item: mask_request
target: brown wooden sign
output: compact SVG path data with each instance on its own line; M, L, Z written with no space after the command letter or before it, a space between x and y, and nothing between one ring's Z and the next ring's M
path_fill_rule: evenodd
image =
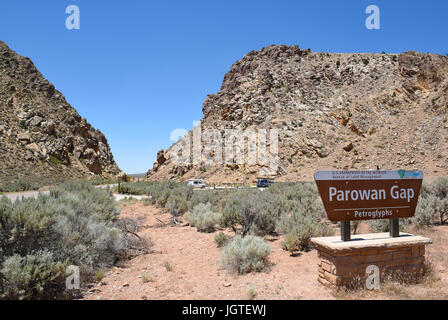
M397 171L322 171L315 173L315 180L328 217L332 221L368 220L375 219L408 218L414 216L418 200L423 179L423 172L419 171L411 171L399 170Z

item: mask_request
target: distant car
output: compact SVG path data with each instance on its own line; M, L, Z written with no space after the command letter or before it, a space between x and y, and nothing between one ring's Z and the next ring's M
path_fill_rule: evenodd
M257 183L257 187L260 188L267 188L274 183L273 181L266 179L258 179Z
M193 180L188 180L187 185L192 186L196 188L204 188L206 186L204 182L202 182L204 181L199 179L195 179Z

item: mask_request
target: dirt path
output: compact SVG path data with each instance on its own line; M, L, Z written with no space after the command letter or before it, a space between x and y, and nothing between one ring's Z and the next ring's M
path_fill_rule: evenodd
M280 248L281 238L269 242L272 248L270 259L273 264L270 272L258 273L237 276L220 269L219 264L221 254L214 241L215 234L198 233L195 228L185 226L167 227L161 228L156 226L160 223L156 218L165 221L169 221L169 214L165 214L152 206L145 206L139 202L123 207L122 216L140 220L144 227L139 233L151 237L153 244L152 250L162 252L139 256L126 262L122 266L113 268L107 272L101 283L95 285L84 299L146 299L150 300L165 299L248 299L248 291L254 287L256 294L255 299L334 299L330 290L320 285L316 280L317 274L316 268L318 261L315 250L296 257L292 257Z

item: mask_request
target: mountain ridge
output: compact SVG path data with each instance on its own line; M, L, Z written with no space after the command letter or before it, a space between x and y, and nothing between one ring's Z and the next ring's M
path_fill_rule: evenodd
M57 90L52 83L45 79L29 58L21 56L9 48L4 42L0 41L0 180L1 184L13 183L19 180L25 180L40 183L52 183L69 179L77 179L97 177L110 177L118 175L121 171L115 161L106 138L102 132L92 127L86 119L81 117L78 113L66 100L62 93Z
M447 123L448 97L448 57L411 51L399 54L373 53L317 53L301 49L297 46L272 45L256 51L252 51L233 64L225 76L220 91L207 96L203 104L202 130L215 129L225 135L225 130L234 128L279 129L278 170L273 176L281 181L312 180L313 172L320 170L374 170L378 167L386 169L421 169L430 175L446 175L448 171L448 127ZM149 170L147 176L149 180L202 178L212 183L223 182L252 182L259 174L260 164L252 165L247 164L204 166L205 159L214 155L203 154L200 165L173 163L171 150L178 150L179 141L166 150L160 150L153 168ZM188 135L192 138L193 130Z

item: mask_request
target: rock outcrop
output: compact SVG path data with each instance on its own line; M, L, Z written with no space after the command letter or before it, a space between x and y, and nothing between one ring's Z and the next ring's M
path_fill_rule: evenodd
M259 130L264 129L278 129L278 169L274 176L280 180L311 180L313 172L320 170L366 169L375 170L377 166L386 169L423 169L427 176L447 175L448 171L448 56L410 52L399 54L354 54L316 53L293 46L268 46L258 51L252 51L233 65L225 76L220 92L207 96L203 104L202 132L208 129L218 130L224 137L226 129L238 128ZM252 181L259 173L260 165L239 164L235 165L207 166L203 160L198 164L179 165L170 160L157 162L156 169L148 172L148 179L181 178L203 178L211 182L225 181L238 182ZM170 159L172 150L176 150L179 142L164 152L164 157Z
M30 59L19 55L13 51L4 43L0 41L0 183L9 183L20 179L33 180L39 182L45 181L49 183L70 178L80 178L96 176L108 176L120 174L120 170L115 162L106 138L103 133L95 129L68 104L63 96L36 68Z

